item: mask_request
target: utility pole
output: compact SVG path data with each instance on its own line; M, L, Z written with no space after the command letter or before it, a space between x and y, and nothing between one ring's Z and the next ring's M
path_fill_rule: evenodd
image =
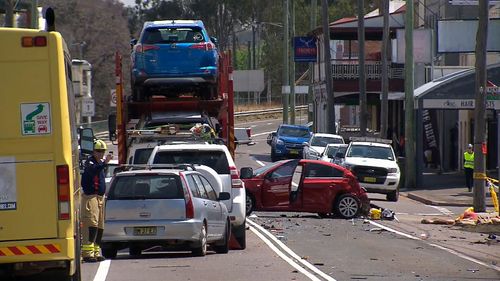
M288 95L286 89L286 87L290 85L289 80L289 65L288 61L289 53L289 21L288 23L289 15L289 0L283 0L283 28L284 28L283 32L284 36L283 43L283 79L282 94L283 112L282 117L283 115L283 124L288 124L288 109L289 111Z
M405 147L405 188L415 188L416 184L415 155L415 140L414 133L415 129L414 124L415 120L414 107L414 68L413 45L414 12L414 0L406 0L405 31L405 141L404 139Z
M360 116L360 130L362 136L366 136L367 122L367 98L366 89L365 66L365 37L364 14L364 0L358 0L358 48L359 52L358 56L359 62L359 94Z
M486 62L487 48L487 38L489 14L488 15L489 0L479 1L478 8L478 13L479 19L476 37L476 42L475 53L476 57L475 68L475 107L474 118L475 122L474 131L474 171L473 206L475 212L485 212L486 208L485 199L485 192L484 188L485 184L485 158L482 152L482 145L486 145L485 133L486 133L485 127L486 125L485 121L486 117L485 111L487 74Z
M255 20L255 9L252 14L252 67L251 69L255 70L256 68L256 39ZM253 6L254 8L254 5Z
M381 10L383 14L383 37L381 54L382 64L381 89L382 93L381 102L381 117L380 136L384 136L388 139L392 139L392 136L387 135L388 129L388 90L389 86L388 75L388 60L389 38L389 0L382 0L382 5Z
M315 112L314 99L314 92L312 87L314 83L314 64L312 61L309 65L310 85L308 89L308 122L312 122L314 119ZM316 27L317 21L317 0L311 0L310 11L311 9L310 22L310 30L312 30ZM313 123L314 127L318 124ZM311 111L311 105L313 109Z
M330 44L329 14L328 13L328 0L322 0L322 22L324 50L325 79L326 84L327 106L327 133L335 134L335 110L334 95L332 77L331 65Z
M295 69L294 52L294 48L293 44L289 44L291 49L289 54L290 72L290 100L289 98L290 104L290 124L295 124L295 102L296 98L295 93ZM294 6L295 1L292 0L291 5L290 25L291 33L290 37L292 43L295 35L295 4Z
M233 70L237 70L237 64L236 57L237 59L236 50L236 33L234 29L232 31L232 64Z

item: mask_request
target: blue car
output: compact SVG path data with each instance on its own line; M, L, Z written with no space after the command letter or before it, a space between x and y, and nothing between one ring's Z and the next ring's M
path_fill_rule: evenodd
M308 142L312 134L312 133L309 127L305 125L289 125L283 124L279 126L277 131L272 133L268 138L268 142L271 146L271 160L274 162L282 158L301 158L303 153L304 142Z
M210 38L201 20L164 20L160 21L145 22L139 38L131 41L132 48L131 57L131 83L134 100L143 100L153 95L160 95L174 97L184 93L191 93L204 99L211 99L216 98L218 67L218 52L215 38Z

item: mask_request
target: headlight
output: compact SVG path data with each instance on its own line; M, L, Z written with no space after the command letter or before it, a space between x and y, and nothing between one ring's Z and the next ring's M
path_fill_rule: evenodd
M398 169L396 168L389 168L388 171L388 173L397 173L398 171Z
M276 144L280 145L284 145L284 141L280 139L277 139Z

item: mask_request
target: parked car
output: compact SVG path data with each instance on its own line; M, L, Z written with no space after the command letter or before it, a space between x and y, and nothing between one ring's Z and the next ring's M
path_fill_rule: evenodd
M400 169L391 144L391 140L365 137L357 137L352 138L346 151L343 165L355 175L360 183L368 192L372 192L386 194L387 201L397 201L399 197L399 193Z
M126 171L117 173L113 180L107 197L105 215L105 227L102 240L102 251L104 256L108 258L115 258L118 250L128 247L130 255L140 255L142 250L155 246L162 246L166 249L181 250L191 250L194 255L204 256L207 251L207 244L212 244L214 249L218 253L227 253L229 248L230 226L230 219L226 206L220 201L230 199L230 194L226 192L216 193L220 186L214 187L204 174L186 166L186 170L174 169L155 169Z
M231 196L222 202L227 206L231 220L231 228L234 236L242 249L246 248L246 231L245 189L243 183L240 179L239 174L234 161L228 149L225 145L211 144L203 144L188 143L182 144L162 145L155 147L147 163L151 165L162 164L180 164L184 163L205 165L213 169L218 173L222 183L222 187L216 192L228 192Z
M131 59L131 83L134 100L141 100L145 97L155 94L162 95L175 95L183 92L192 91L206 99L216 98L216 86L218 71L218 53L216 45L216 39L209 36L201 20L163 20L161 21L148 21L144 23L139 39L131 41L132 48Z
M349 170L334 164L322 161L301 159L302 160L284 160L270 164L255 170L247 167L241 169L241 178L245 184L246 192L247 216L253 211L301 212L318 213L322 218L333 213L343 218L352 218L361 213L367 213L370 207L369 200L365 191L358 183L355 177Z
M336 144L328 144L325 149L321 156L320 160L333 163L338 165L342 165L345 154L345 152L348 146L348 144L340 144L334 143Z
M114 159L113 159L108 162L108 166L105 172L105 176L106 192L110 191L109 190L110 183L112 178L115 173L115 169L120 166L119 165L118 160Z
M343 137L339 135L323 133L314 133L308 142L304 143L303 156L304 159L312 159L316 160L320 159L327 145L332 143L343 144L345 143Z
M276 132L274 132L268 135L267 142L271 147L271 161L275 162L281 158L301 158L303 154L302 150L304 146L304 142L308 142L312 134L312 133L309 127L305 125L293 125L281 124Z

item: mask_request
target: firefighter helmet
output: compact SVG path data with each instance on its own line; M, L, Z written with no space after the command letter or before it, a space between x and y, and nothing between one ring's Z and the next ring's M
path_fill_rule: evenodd
M94 142L94 150L99 151L103 151L107 149L107 146L105 142L99 139L96 139Z

